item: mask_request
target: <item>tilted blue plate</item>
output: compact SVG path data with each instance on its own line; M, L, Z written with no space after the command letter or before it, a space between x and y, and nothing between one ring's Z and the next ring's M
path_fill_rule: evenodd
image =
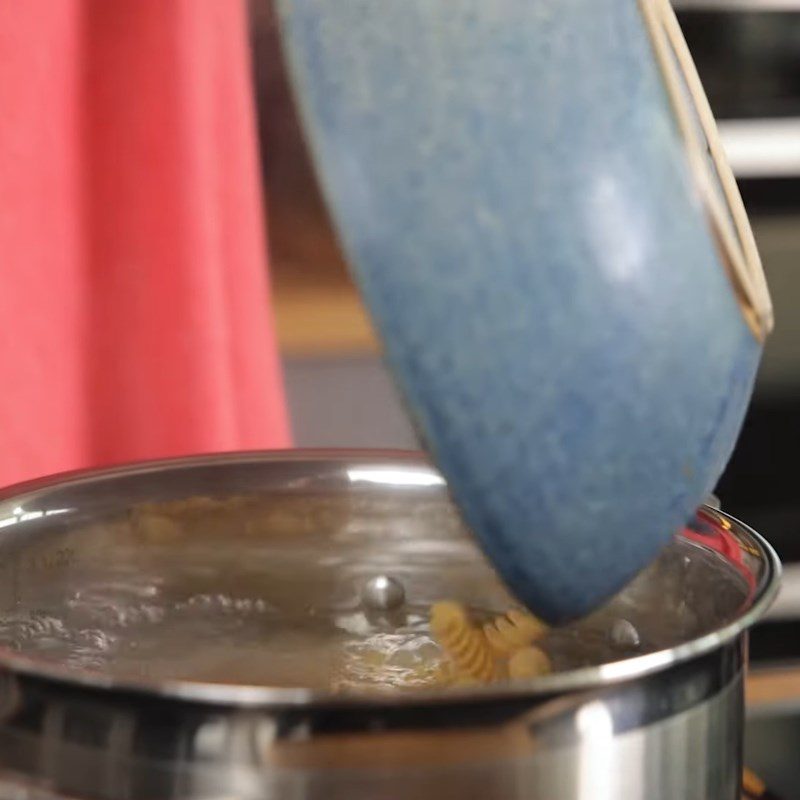
M668 0L281 0L282 29L297 95L329 207L409 408L472 530L518 599L552 623L578 616L600 604L650 561L714 486L736 441L770 320L769 299L747 221L716 136L715 128Z

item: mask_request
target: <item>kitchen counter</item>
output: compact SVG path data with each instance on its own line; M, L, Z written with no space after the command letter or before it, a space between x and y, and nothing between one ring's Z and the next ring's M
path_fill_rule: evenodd
M796 666L754 670L748 677L746 686L747 710L744 756L746 765L762 779L772 792L771 796L785 800L800 800L800 771L798 767L797 750L800 743L800 666Z
M776 706L786 707L797 705L800 712L800 666L760 669L749 674L746 685L746 693L748 709L756 709L763 710Z

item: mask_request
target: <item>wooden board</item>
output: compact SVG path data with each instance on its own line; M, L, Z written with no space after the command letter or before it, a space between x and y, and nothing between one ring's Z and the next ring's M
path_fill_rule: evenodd
M263 176L267 205L267 222L273 302L280 347L286 355L357 355L376 352L377 343L365 310L347 272L346 263L336 238L316 180L289 87L281 52L272 2L250 2L253 57Z
M794 703L800 704L800 668L786 668L763 670L752 672L748 675L746 686L746 695L748 707L754 707L779 704Z

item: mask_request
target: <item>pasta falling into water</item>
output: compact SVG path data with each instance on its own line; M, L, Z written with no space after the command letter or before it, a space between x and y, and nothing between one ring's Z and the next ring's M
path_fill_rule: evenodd
M434 604L430 613L430 627L431 631L455 667L455 679L462 677L471 678L483 683L489 683L496 674L495 661L490 647L482 631L473 626L463 606L457 603L448 601Z
M547 627L526 610L512 609L488 621L473 619L465 605L452 601L440 601L429 608L428 631L439 647L439 657L432 653L413 665L393 660L386 648L373 650L377 642L362 649L354 660L342 662L348 666L344 672L340 667L332 684L338 689L362 685L366 679L370 685L400 688L464 687L485 685L506 679L517 680L531 679L552 672L549 656L537 645L547 632ZM354 669L360 676L354 682Z
M501 678L523 679L536 677L551 672L550 660L543 650L532 645L545 635L547 627L527 611L512 609L481 627L474 624L463 606L456 602L446 601L433 604L430 614L430 629L448 659L442 674L442 683L453 685L485 684Z
M517 609L511 609L503 615L497 617L491 622L484 624L483 630L487 640L495 653L500 656L508 657L522 647L527 647L543 637L547 630L546 626L530 613Z
M528 679L549 673L552 668L548 657L541 648L530 646L519 649L510 656L508 664L508 671L510 679Z

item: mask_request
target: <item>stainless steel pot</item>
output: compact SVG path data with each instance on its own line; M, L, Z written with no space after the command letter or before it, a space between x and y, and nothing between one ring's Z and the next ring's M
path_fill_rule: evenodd
M779 562L767 543L740 523L709 507L611 604L560 635L553 659L574 667L535 680L469 689L423 689L375 693L351 683L338 692L315 683L330 669L324 649L312 649L304 633L332 620L355 641L366 630L390 627L445 597L491 611L502 611L512 601L459 523L439 475L415 455L343 452L241 455L173 461L70 476L17 487L0 496L0 774L0 798L326 798L448 798L735 799L739 788L746 629L766 608L777 590ZM280 671L286 650L268 645L276 624L297 636L295 651Z

